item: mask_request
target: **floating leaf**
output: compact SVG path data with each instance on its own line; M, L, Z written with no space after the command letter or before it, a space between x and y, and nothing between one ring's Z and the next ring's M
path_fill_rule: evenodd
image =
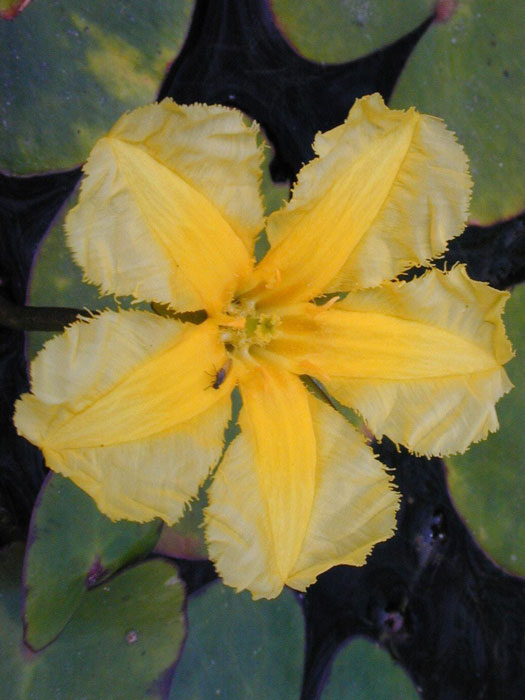
M98 511L92 499L67 479L58 475L51 475L44 483L33 512L24 572L25 599L24 604L25 640L34 649L40 649L54 639L62 630L81 603L89 588L103 580L127 563L150 552L158 537L160 525L158 521L142 524L121 521L114 523Z
M263 198L265 215L268 216L274 211L280 209L289 198L290 188L290 183L286 182L275 183L272 179L270 171L270 165L274 157L275 153L274 149L269 144L265 142L265 147L263 152L264 158L261 167L262 171L261 190Z
M173 526L164 525L154 551L164 556L193 560L203 560L208 559L208 554L202 526L203 522L203 509L206 504L206 498L205 489L200 489L199 498L192 502L181 519Z
M330 2L322 0L271 0L272 8L283 33L305 58L319 62L340 63L356 59L392 43L412 31L433 14L435 0L349 0Z
M238 594L220 582L216 582L188 599L188 635L181 658L176 667L170 694L170 700L188 699L199 700L221 697L231 700L244 700L248 698L263 698L267 700L292 700L300 695L304 646L304 624L300 608L290 590L286 589L277 600L270 601L262 600L253 602L247 592Z
M83 273L74 261L70 250L66 243L64 221L67 211L77 202L75 195L42 242L36 254L31 275L29 294L29 304L36 306L86 308L92 310L103 309L108 307L116 309L117 305L113 297L109 296L100 297L97 286L83 282ZM33 359L45 342L58 333L34 331L28 334L28 347L27 352L29 359Z
M511 2L500 5L490 0L463 0L446 3L452 8L445 21L435 23L429 28L412 53L394 91L390 106L406 108L413 105L423 112L440 116L456 134L470 158L474 187L470 221L484 225L514 216L525 208L525 190L523 176L525 168L525 127L523 99L525 88L523 65L525 61L525 43L523 39L523 27L525 23L525 2Z
M419 696L413 683L400 666L395 663L387 652L377 645L363 638L350 641L339 653L334 663L327 686L321 696L321 700L340 700L345 697L354 700L417 700Z
M525 307L525 284L514 289L505 310L505 324L516 354L506 368L515 388L499 401L497 408L500 425L499 431L488 436L487 440L471 446L465 454L448 458L448 480L451 494L457 508L480 545L495 561L509 571L525 575L525 473L523 469L525 458L525 432L523 428L523 417L525 413L525 317L523 311Z
M2 62L0 66L0 121L7 137L0 142L0 168L18 174L69 168L84 161L95 141L106 132L123 112L154 100L167 67L181 48L190 20L192 0L115 0L109 3L105 0L70 0L66 3L56 0L32 3L14 22L0 22L0 44L2 48Z
M0 683L4 697L19 700L69 700L80 698L84 700L98 700L109 697L113 700L143 700L147 698L165 698L173 664L177 657L184 635L184 621L182 610L184 595L173 564L160 560L153 560L127 570L105 584L89 592L57 640L36 655L26 648L22 640L22 627L19 614L21 553L18 548L0 552L0 647L3 653L0 668Z

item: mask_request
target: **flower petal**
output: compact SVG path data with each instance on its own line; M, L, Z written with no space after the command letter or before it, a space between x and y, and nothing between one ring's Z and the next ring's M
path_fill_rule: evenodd
M448 240L462 231L466 217L471 185L465 153L439 119L418 113L413 109L403 112L388 109L378 94L356 101L343 125L315 138L314 148L318 156L300 171L291 201L282 209L270 216L267 229L272 248L258 266L257 276L267 288L258 290L258 298L269 304L282 304L308 300L323 292L347 290L372 286L394 277L411 265L424 262L443 252Z
M255 236L263 225L261 200L258 189L260 152L256 144L256 127L246 127L241 112L223 107L202 105L178 106L169 99L160 103L141 108L123 116L105 137L96 144L84 168L86 175L82 185L79 203L70 213L66 222L70 245L77 261L90 281L100 284L102 291L173 304L178 310L219 309L230 299L240 280L249 273Z
M313 503L315 487L316 446L307 392L298 378L269 366L251 371L239 380L243 404L239 418L241 433L228 448L209 492L210 503L206 515L209 552L225 582L239 590L248 588L256 598L278 596L301 550Z
M41 448L48 466L70 478L94 498L100 510L113 519L124 518L142 521L158 516L171 523L179 518L187 501L192 498L221 453L224 429L230 414L230 395L234 382L235 368L231 369L218 391L211 390L211 373L225 361L224 348L217 336L216 327L209 322L194 326L136 311L116 313L108 311L86 322L77 322L48 343L32 365L32 394L26 394L16 403L15 424L19 433Z
M287 357L288 369L317 376L336 399L360 412L376 436L386 435L416 452L429 455L464 451L471 442L480 440L498 427L494 404L511 386L502 365L512 357L512 351L504 331L501 315L507 294L470 279L463 266L457 266L447 274L434 270L408 283L387 283L380 288L352 293L328 310L304 304L304 314L282 319L282 337L266 348Z
M303 391L300 395L300 409L309 428L299 430L298 421L289 416L296 411L296 404L275 414L275 403L267 404L268 395L263 393L264 410L271 410L262 427L258 419L253 425L243 423L240 434L228 449L210 490L210 504L206 514L209 550L224 581L238 590L249 589L254 598L277 596L285 584L303 591L323 571L337 564L362 564L374 544L391 536L394 528L398 497L390 488L390 479L356 430L339 415ZM263 465L266 451L273 452L274 461ZM295 454L284 452L290 443L296 445ZM283 557L283 549L292 539L294 543ZM282 436L281 422L285 421L286 438ZM313 498L309 494L313 477L314 485ZM314 464L310 453L314 441ZM300 452L306 441L309 449ZM299 386L288 378L289 386ZM268 425L273 417L275 426Z
M336 565L363 565L374 544L392 537L396 523L395 514L398 507L398 495L391 487L391 479L357 430L346 421L341 415L318 400L309 397L317 443L317 473L315 497L309 523L301 552L286 582L291 587L302 590L315 581L318 575Z

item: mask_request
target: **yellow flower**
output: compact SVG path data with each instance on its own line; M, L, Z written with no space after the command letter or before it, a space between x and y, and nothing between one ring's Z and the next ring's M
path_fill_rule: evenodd
M377 94L356 102L344 124L315 138L316 158L300 170L291 201L269 217L266 230L272 247L259 264L253 264L254 241L264 224L259 189L261 150L256 146L257 126L247 127L240 112L217 106L179 106L168 100L127 113L94 148L87 163L80 199L66 221L70 246L88 278L104 291L167 304L178 312L205 309L208 317L200 325L141 311L104 312L90 321L79 321L48 343L32 365L32 391L17 403L15 421L19 432L41 448L49 467L67 476L94 498L100 510L115 519L176 521L222 455L224 430L231 413L230 392L238 385L241 395L240 434L228 447L213 479L206 516L206 533L210 554L226 583L260 597L276 597L285 583L301 591L334 564L362 565L374 544L392 535L398 499L390 479L358 431L304 388L300 375L316 377L333 397L357 410L378 438L384 434L418 453L440 455L462 450L498 427L494 404L511 386L502 366L512 355L500 317L506 295L470 279L461 265L446 274L434 269L408 284L392 280L410 265L428 263L463 228L471 189L466 157L440 120L415 112L390 111ZM311 300L331 292L347 292L322 303Z

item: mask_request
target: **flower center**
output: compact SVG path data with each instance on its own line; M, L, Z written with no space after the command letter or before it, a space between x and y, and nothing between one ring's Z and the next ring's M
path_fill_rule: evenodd
M221 332L221 338L230 353L238 353L243 359L252 361L251 351L255 348L265 346L274 338L281 321L280 317L274 313L259 313L254 301L240 298L233 301L229 304L224 313L219 316L219 328Z

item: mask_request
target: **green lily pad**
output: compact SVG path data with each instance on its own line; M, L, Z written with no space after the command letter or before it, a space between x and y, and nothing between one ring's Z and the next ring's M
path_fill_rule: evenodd
M174 700L185 698L195 700L206 700L217 697L239 700L262 698L266 700L292 700L300 696L304 647L304 622L299 606L290 590L285 590L277 600L252 601L248 592L238 594L218 581L188 599L188 636L174 674L169 699Z
M193 0L115 0L109 3L105 0L70 0L66 3L58 0L31 3L15 22L0 22L0 42L3 59L0 65L0 121L8 138L0 141L0 167L11 173L22 174L70 168L84 161L95 141L107 131L123 112L154 100L169 63L175 58L182 45L190 20Z
M465 454L447 458L449 488L454 502L480 546L500 565L511 572L525 575L525 474L523 467L525 456L525 433L523 429L523 417L525 413L525 284L514 289L506 306L505 325L516 354L506 367L515 388L500 400L497 406L500 429L482 442L472 445Z
M510 2L501 7L490 0L461 0L447 21L435 23L429 28L412 53L393 93L391 106L404 108L414 105L422 112L440 116L456 134L470 158L474 187L470 221L484 225L514 216L525 208L525 189L523 175L525 168L524 72L525 52L523 29L525 22L525 2Z
M304 57L314 61L330 63L341 63L356 59L392 43L418 27L422 22L433 14L435 0L339 0L328 2L321 0L270 0L277 22L285 36Z
M339 652L334 663L329 680L321 696L321 700L340 700L345 697L354 700L416 700L420 697L413 683L404 670L394 662L389 654L379 646L363 638L358 638L350 642Z
M114 298L110 296L100 297L96 286L84 282L82 270L77 266L67 245L64 228L64 220L66 212L77 202L76 194L65 208L42 242L34 260L29 289L29 304L36 306L86 308L92 310L101 310L108 307L116 310L117 306ZM31 331L27 337L27 356L31 361L47 341L58 332Z
M270 170L270 165L275 153L273 148L266 141L266 146L263 152L264 158L261 167L262 171L261 192L263 197L265 216L269 216L274 211L279 210L289 198L290 190L290 183L286 182L274 183L271 177Z
M175 524L171 526L164 525L159 539L153 550L160 555L190 560L208 560L208 554L203 527L203 509L206 504L206 496L205 491L201 490L199 498L193 501L180 520Z
M17 548L0 553L0 646L2 650L2 663L0 667L0 682L4 697L19 700L51 699L56 700L99 700L104 697L113 700L143 700L147 698L166 698L167 685L184 636L185 629L182 608L184 593L173 564L160 560L152 560L127 570L105 584L89 592L57 640L35 655L23 643L20 616L20 585L21 551Z
M63 629L86 596L88 589L108 577L130 561L146 555L153 549L159 534L160 525L158 521L142 524L121 521L114 523L98 511L94 501L69 480L59 475L52 475L46 479L34 509L30 529L24 572L25 599L24 604L25 642L36 651L51 642Z

